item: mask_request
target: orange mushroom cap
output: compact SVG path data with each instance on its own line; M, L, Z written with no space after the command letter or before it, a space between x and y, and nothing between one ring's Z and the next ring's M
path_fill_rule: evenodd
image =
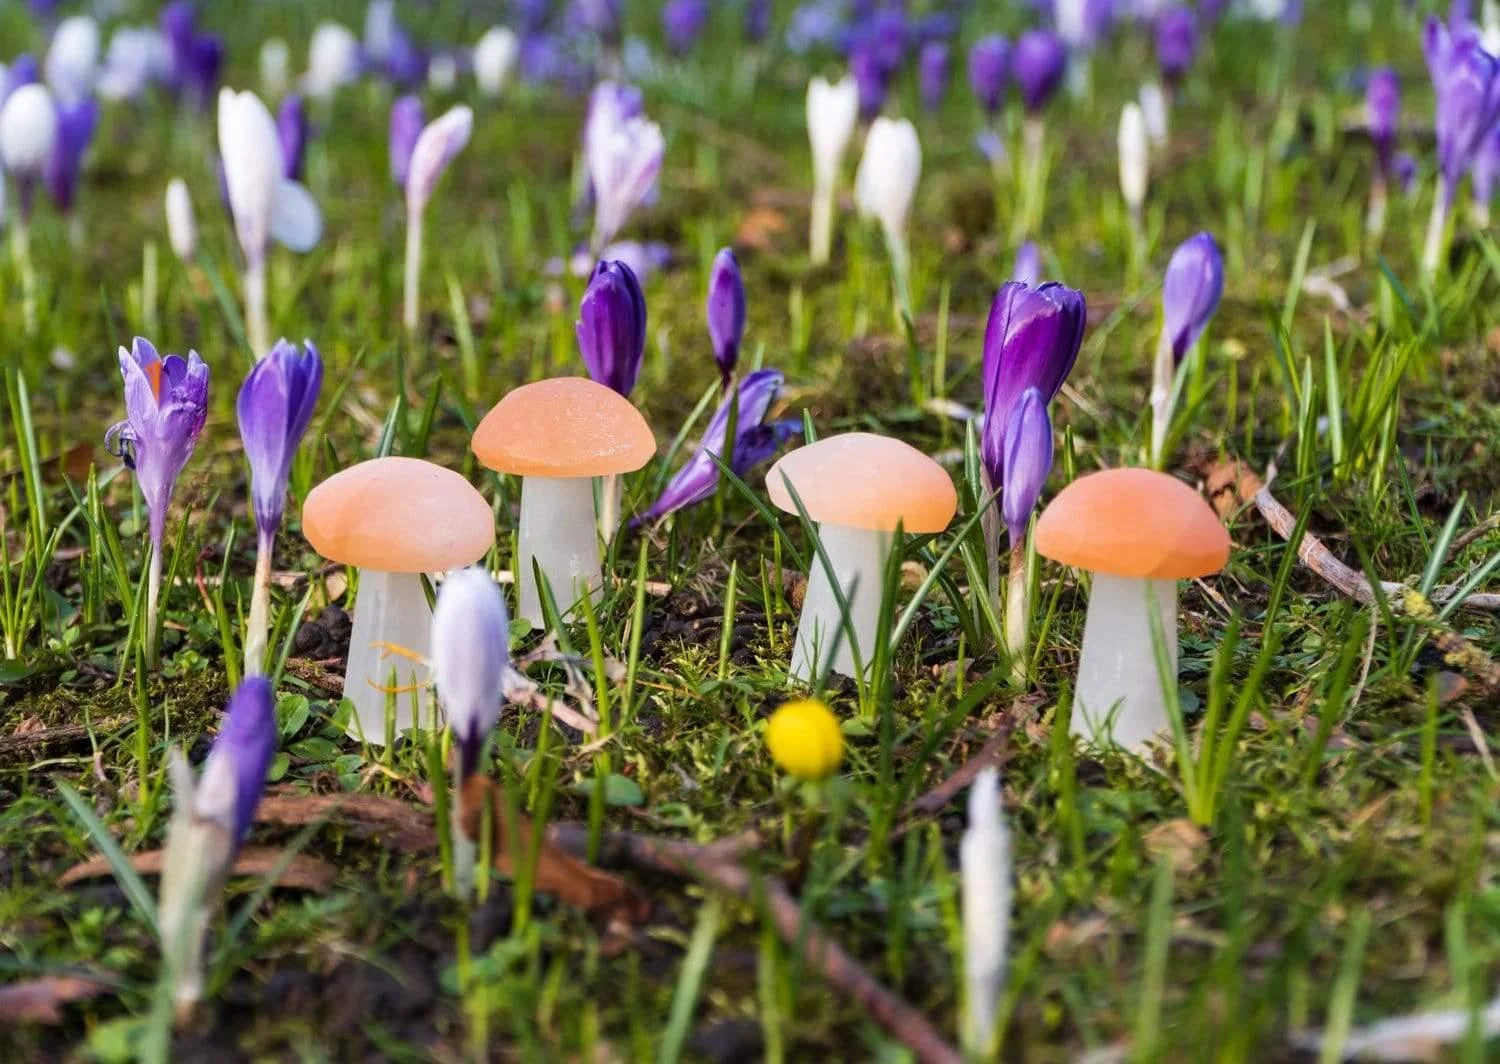
M771 501L784 512L798 512L786 485L789 480L812 521L870 530L893 531L899 523L906 533L933 534L946 528L957 508L957 493L947 472L936 461L902 441L870 433L849 433L825 438L786 454L772 466L766 477Z
M584 377L562 377L531 383L510 391L489 411L472 436L472 451L486 467L512 475L563 478L605 476L635 471L647 463L656 450L656 442L643 416L628 400L611 389Z
M1227 531L1206 500L1190 487L1166 474L1137 467L1100 471L1080 477L1062 490L1040 516L1033 532L1037 553L1074 568L1132 578L1177 580L1207 575L1219 571L1227 561L1230 543Z
M326 559L348 565L391 572L434 572L463 567L478 561L492 547L495 537L494 517L488 503L460 474L424 460L391 456L364 461L335 474L309 492L301 514L305 539Z

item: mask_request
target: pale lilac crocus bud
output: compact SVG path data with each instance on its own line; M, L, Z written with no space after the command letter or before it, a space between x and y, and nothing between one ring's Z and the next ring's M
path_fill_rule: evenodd
M323 21L315 27L309 43L308 70L303 80L304 91L313 98L327 99L344 86L356 81L360 72L361 60L359 39L346 27L334 21Z
M477 770L483 743L497 722L509 666L509 621L504 597L486 570L472 566L449 574L439 589L432 621L432 673L438 697L459 750L459 780L465 779Z
M391 173L394 182L404 192L411 161L412 153L425 125L425 111L421 99L415 95L401 96L392 103L389 122L389 154Z
M165 210L169 242L179 259L185 263L190 263L195 257L197 232L191 197L187 186L181 178L174 178L168 183L165 199Z
M708 327L716 361L720 370L722 384L727 387L737 363L745 326L746 312L745 290L737 259L732 249L726 247L717 252L710 272L706 310Z
M1152 409L1151 464L1158 469L1165 460L1167 439L1172 422L1174 382L1178 366L1196 343L1217 309L1224 287L1224 270L1222 256L1211 234L1202 232L1184 242L1175 250L1167 268L1163 285L1163 328L1155 356L1150 400Z
M96 81L96 92L104 100L138 100L153 82L170 80L172 57L169 42L155 28L122 26L114 31L103 63Z
M76 14L60 22L55 31L44 63L45 79L60 104L76 104L92 93L97 74L101 48L98 25L91 17Z
M1468 29L1454 35L1436 16L1430 16L1424 28L1423 49L1435 89L1436 105L1435 128L1438 151L1440 183L1431 216L1422 259L1423 273L1430 278L1435 275L1443 257L1447 215L1463 174L1470 167L1481 140L1500 116L1500 64L1482 48L1476 35Z
M596 267L581 300L575 330L581 355L592 379L627 397L634 388L644 354L646 340L647 310L644 295L634 273L621 262L601 261Z
M459 104L425 127L413 148L406 178L407 234L405 277L404 321L408 330L415 330L418 325L420 272L423 235L423 214L438 180L456 155L466 146L472 133L473 113L469 106Z
M472 59L473 72L477 86L482 94L489 97L498 97L508 81L519 57L520 43L515 33L507 27L499 26L490 29L480 38L473 50Z
M633 116L625 119L609 131L601 131L596 140L586 146L586 164L595 199L595 218L591 249L601 249L615 238L636 209L654 198L665 149L665 143L659 126L643 116Z

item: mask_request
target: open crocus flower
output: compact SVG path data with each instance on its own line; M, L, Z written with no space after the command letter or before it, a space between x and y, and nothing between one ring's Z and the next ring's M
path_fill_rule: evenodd
M815 77L809 82L806 105L806 116L813 161L814 181L810 229L810 253L813 264L826 264L831 252L834 199L842 162L858 121L859 89L853 76L848 76L832 86L823 77Z
M1500 63L1483 49L1476 35L1470 29L1453 35L1440 19L1430 16L1424 28L1423 46L1436 97L1435 127L1439 165L1439 183L1428 228L1422 262L1424 274L1430 278L1436 274L1444 253L1447 216L1461 179L1470 166L1484 136L1500 117Z
M52 151L47 164L45 178L49 193L60 211L67 213L71 211L84 156L93 138L98 123L99 109L97 101L92 98L85 98L75 103L59 105L57 132Z
M480 567L468 567L449 574L440 587L432 622L432 673L439 699L459 750L458 775L459 782L476 772L483 743L497 721L509 665L509 621L504 598L489 573Z
M118 357L125 391L126 419L112 426L106 435L106 449L123 460L134 473L149 514L150 552L145 643L148 663L154 665L156 621L161 571L161 554L166 518L178 476L191 456L206 420L209 367L192 351L186 360L174 354L162 360L150 341L137 337L129 351L121 347Z
M196 1005L203 992L203 939L236 855L253 822L275 751L277 738L274 691L266 678L252 675L237 688L231 698L222 727L197 781L178 747L169 751L169 767L174 793L174 806L163 860L158 911L166 981L180 1016Z
M678 510L698 504L710 498L718 487L720 468L714 457L723 458L738 476L742 476L758 465L770 459L790 437L801 430L795 422L767 424L765 420L776 400L784 381L781 371L764 369L750 373L741 381L733 394L725 397L711 420L699 446L689 460L667 484L661 495L649 509L632 523L638 525L659 520ZM724 451L731 413L735 405L735 435L731 453L725 458Z
M457 154L466 146L472 133L473 112L467 105L460 105L451 109L424 128L413 147L405 181L407 216L407 234L404 297L404 322L409 332L417 328L424 212L439 179Z
M238 394L237 411L241 437L251 469L251 492L258 535L257 561L249 621L245 638L245 673L252 676L263 671L269 613L269 583L274 540L281 523L292 462L314 412L320 392L323 373L322 358L310 341L305 341L302 350L282 339L252 368Z
M737 363L745 326L746 312L745 290L737 259L732 249L725 247L716 254L710 274L707 301L707 321L715 358L720 370L722 385L727 389Z
M629 267L619 261L601 261L595 268L581 301L575 329L581 355L592 379L627 397L634 388L644 354L646 339L647 311L644 295L635 275Z
M635 209L654 199L665 146L660 126L641 115L627 116L611 125L603 120L596 123L591 112L585 147L585 162L594 197L595 217L591 248L596 254L614 239Z
M309 251L321 237L322 219L317 203L302 185L286 178L286 164L276 123L261 100L249 91L237 92L226 87L219 96L219 142L228 197L239 241L246 260L245 284L249 338L256 357L264 355L270 345L266 311L265 260L271 238L296 251Z
M1175 250L1167 268L1163 285L1163 329L1159 340L1154 364L1151 396L1152 420L1151 463L1158 469L1165 458L1165 448L1172 418L1174 381L1178 367L1196 343L1216 311L1223 291L1224 279L1222 255L1212 235L1204 231L1184 242Z
M1375 149L1376 164L1371 185L1370 200L1367 218L1367 232L1376 238L1383 232L1396 136L1398 131L1401 105L1401 88L1399 76L1390 68L1381 68L1371 72L1366 88L1365 103L1366 129Z
M855 200L862 214L876 218L880 223L890 256L898 302L903 313L910 318L908 221L922 166L921 146L914 126L907 119L893 120L881 116L871 125L856 175Z

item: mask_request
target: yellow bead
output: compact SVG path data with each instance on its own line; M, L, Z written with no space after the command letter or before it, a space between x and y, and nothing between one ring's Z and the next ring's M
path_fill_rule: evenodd
M784 704L771 715L766 732L766 741L773 758L781 769L790 775L805 780L818 780L830 775L841 765L843 742L838 720L826 705L816 700L803 700Z

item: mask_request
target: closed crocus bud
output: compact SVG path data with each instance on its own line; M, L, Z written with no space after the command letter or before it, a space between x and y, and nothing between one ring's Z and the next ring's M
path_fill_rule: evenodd
M190 194L187 186L181 178L173 178L168 184L165 197L165 210L169 241L176 255L185 263L190 262L195 256L197 232Z
M238 92L225 88L219 98L219 141L229 199L239 241L249 264L262 263L271 238L296 251L309 251L321 237L321 212L305 188L286 177L280 137L275 121L259 98L249 91Z
M1179 362L1195 344L1217 309L1224 288L1224 268L1221 254L1212 234L1201 232L1180 244L1170 259L1163 282L1164 326L1171 339L1173 358Z
M77 15L62 20L54 33L45 61L45 75L47 83L61 104L73 104L92 93L99 61L101 48L98 24L89 16Z
M272 541L280 527L292 463L317 406L323 375L323 364L318 351L309 340L300 348L282 339L249 371L237 398L237 416L244 450L251 469L251 494L257 530L263 544Z
M473 128L473 112L467 105L460 105L451 109L423 129L413 148L406 183L407 211L419 213L425 209L437 182L453 159L468 144Z
M722 380L727 384L735 369L745 326L746 312L745 291L736 256L731 248L720 249L715 257L710 273L706 308L709 333Z
M475 45L472 58L474 76L481 94L492 97L499 96L511 75L519 55L520 43L515 33L507 27L497 26L487 31Z
M292 181L301 181L308 133L308 122L306 108L300 95L293 94L283 100L277 111L277 129L283 156L284 176Z
M1399 121L1401 104L1401 88L1399 76L1390 68L1380 68L1370 73L1365 97L1366 128L1373 144L1382 170L1388 168L1395 141Z
M1036 243L1028 240L1018 248L1010 280L1029 286L1035 286L1041 282L1042 263L1040 251Z
M815 698L786 703L775 711L767 723L766 742L774 761L787 774L801 780L814 781L825 779L837 770L842 761L843 749L842 733L837 719L827 705Z
M923 45L918 58L918 76L920 96L927 111L936 112L941 109L949 80L949 46L945 41L933 40Z
M85 98L72 104L59 104L57 133L45 173L47 189L58 209L64 213L71 211L84 157L95 133L99 115L99 104L92 98Z
M1158 65L1164 79L1170 84L1181 80L1191 66L1197 50L1198 29L1196 16L1191 8L1181 4L1175 4L1161 12L1157 19L1155 39Z
M200 783L198 813L228 829L236 850L243 841L253 823L275 750L277 735L273 690L265 677L253 676L245 679L231 697L222 726L205 763ZM213 795L232 795L232 800L221 803L213 802Z
M1052 425L1041 392L1033 386L1022 393L1008 417L1003 448L1003 479L1002 512L1013 548L1024 541L1026 528L1050 473L1053 460Z
M451 573L440 587L432 622L431 655L434 684L459 750L460 780L475 773L483 743L497 722L509 663L509 622L504 597L489 574L476 566Z
M259 55L259 74L262 91L273 98L286 92L291 80L290 67L291 62L290 49L286 41L280 38L269 38L262 44Z
M862 118L869 119L878 114L884 105L887 93L887 71L874 51L866 48L858 48L849 56L849 68L858 88L859 113Z
M309 43L308 70L304 80L305 92L316 98L328 98L340 88L357 80L360 69L360 47L358 39L347 27L332 21L323 21L315 27Z
M663 29L669 49L679 55L687 53L696 43L707 23L708 17L708 7L704 0L669 0L662 8L661 18Z
M921 171L922 158L920 143L914 126L906 119L895 120L879 117L871 126L856 176L855 197L861 213L878 218L889 239L904 243L908 219Z
M1006 967L1012 899L1012 865L1010 835L1000 805L998 771L986 767L975 779L968 802L968 825L960 845L961 885L965 980L965 1045L976 1058L985 1057L993 1037Z
M413 151L425 125L425 114L422 102L417 96L402 96L392 103L389 124L389 155L392 177L399 188L405 189Z
M856 128L859 110L859 89L853 77L848 75L833 85L821 77L814 77L809 83L807 99L807 124L812 153L816 185L831 187L836 182L842 160Z
M1051 31L1038 29L1026 32L1018 38L1012 59L1014 75L1026 110L1033 113L1040 111L1049 101L1062 82L1067 70L1067 51L1062 39Z
M1165 146L1168 135L1168 110L1165 95L1160 85L1152 80L1141 85L1138 94L1138 103L1145 125L1145 129L1151 143L1158 146Z
M621 262L601 261L595 269L580 303L576 332L581 354L592 379L627 397L634 387L645 350L647 315L645 299L634 273Z
M166 81L171 75L172 63L170 47L164 36L154 28L121 26L114 31L95 85L98 95L105 100L138 99L154 81Z
M387 60L396 44L396 39L403 34L397 21L394 0L371 0L366 9L363 31L363 42L364 54L370 62L380 64Z
M971 88L982 109L989 115L994 115L1000 107L1009 74L1010 48L1005 38L998 35L991 35L981 39L971 47L968 57L968 74Z
M56 142L58 125L57 111L50 92L41 84L29 84L18 88L0 109L0 158L7 172L16 182L20 189L21 209L23 216L28 212L30 191L43 174Z
M1037 389L1045 407L1054 398L1076 362L1087 320L1087 307L1082 293L1054 282L1033 287L1011 281L1000 288L992 303L983 342L982 362L986 415L980 439L981 456L993 488L1004 485L1004 456L1009 420L1020 396L1029 389Z
M1118 135L1118 143L1121 192L1131 215L1138 217L1142 209L1146 195L1149 175L1149 147L1145 118L1139 105L1133 101L1126 103L1122 111Z

